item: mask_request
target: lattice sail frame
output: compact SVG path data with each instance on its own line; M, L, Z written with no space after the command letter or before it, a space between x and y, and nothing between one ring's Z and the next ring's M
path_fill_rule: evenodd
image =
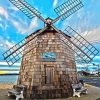
M31 19L35 17L36 15L30 11L30 9L35 12L37 15L41 15L41 13L38 10L33 7L24 0L8 0L13 4L20 10L28 17ZM27 9L25 5L27 5L28 8ZM23 1L23 4L22 4ZM24 4L24 5L23 4ZM28 9L29 8L29 9Z
M92 61L93 59L99 52L96 48L92 45L80 35L69 26L65 29L65 33L63 33L63 32L58 30L55 26L52 25L53 28L59 33L58 37L61 37L59 39L68 46L69 46L69 48L73 50L83 61L83 62L88 63ZM76 44L77 43L72 41L74 40L68 38L67 35L68 37L68 33L71 34L70 32L72 32L72 30L75 35L76 37L76 35L80 36L80 38L84 40L85 43L90 44L87 46L91 47L90 46L94 49L94 51L90 51L92 52L88 54L86 54L89 52L90 48L86 47L85 48L81 40L80 44ZM79 45L81 45L81 42L83 47L79 47ZM83 49L84 47L86 50L85 52ZM94 54L92 55L92 54L92 53ZM91 54L90 56L89 54L90 54ZM69 29L71 30L68 30ZM94 53L93 52L96 52Z
M33 46L32 40L33 42L35 38L45 30L46 30L47 27L45 27L45 28L36 33L32 34L31 35L31 36L26 43L26 39L24 39L8 50L4 53L3 54L4 60L6 60L6 62L7 62L9 66L11 66L16 62L21 59L22 55L24 56L26 54L36 47L37 45L37 44L31 49L28 50L28 52L26 52L24 51L26 50L25 47L27 47L27 48L31 46L32 44ZM23 53L25 52L25 54ZM37 43L37 42L36 41L36 43Z
M28 50L28 52L25 52L26 49L25 47L26 47L26 45L25 46L23 46L17 50L18 46L22 45L24 41L25 42L25 40L20 41L20 42L7 51L7 52L5 52L3 55L5 60L5 59L9 66L13 65L16 62L21 59L22 55L24 56L26 54L31 51L31 49ZM33 45L32 42L27 43L27 48L30 48L30 46L32 46ZM38 45L35 45L32 49L34 49ZM14 53L13 51L15 51ZM17 51L16 51L17 50ZM25 53L24 53L25 52ZM11 55L10 55L11 54Z
M81 8L83 7L83 5L81 1L79 0L67 0L66 2L54 9L54 10L59 17L61 16L62 22L64 20L71 15Z
M65 32L67 35L71 36L71 41L76 45L83 51L84 51L84 55L83 53L79 51L79 49L74 46L73 49L80 58L81 58L87 63L91 62L93 59L99 52L96 48L85 39L78 33L73 29L69 26L65 29L64 33Z

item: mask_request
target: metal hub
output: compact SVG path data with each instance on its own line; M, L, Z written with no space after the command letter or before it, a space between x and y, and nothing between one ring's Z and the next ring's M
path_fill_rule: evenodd
M51 25L53 20L51 18L47 18L46 21L46 26L50 26Z

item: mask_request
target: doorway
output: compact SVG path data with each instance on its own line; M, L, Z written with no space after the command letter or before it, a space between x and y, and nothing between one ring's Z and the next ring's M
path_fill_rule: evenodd
M54 67L52 66L45 66L45 84L52 84L54 79Z

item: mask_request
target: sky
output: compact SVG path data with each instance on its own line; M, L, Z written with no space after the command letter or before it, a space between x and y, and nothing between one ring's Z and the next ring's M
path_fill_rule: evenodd
M39 19L36 17L35 17L32 19L30 19L13 5L9 0L0 0L0 63L4 63L5 65L5 61L3 59L2 53L3 53L17 43L30 34L38 29L40 29L44 27L44 23ZM70 26L83 36L86 39L91 43L99 50L100 50L100 0L82 0L84 7L63 21L58 21L55 25L55 26L63 31L67 26ZM57 16L55 12L54 11L55 8L64 2L66 1L64 0L30 0L26 0L27 2L37 9L37 10L41 12L41 16L42 16L45 18L49 17L53 19L55 19ZM94 59L92 63L100 64L100 52Z

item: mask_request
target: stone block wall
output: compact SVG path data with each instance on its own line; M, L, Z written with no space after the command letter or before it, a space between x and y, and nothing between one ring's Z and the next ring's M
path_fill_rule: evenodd
M27 96L33 98L38 98L36 97L45 98L57 98L68 97L72 95L72 91L71 84L73 83L77 83L78 81L77 73L76 70L76 66L74 56L74 54L71 48L67 47L69 46L65 44L68 42L66 40L63 42L59 37L57 32L52 30L53 31L47 31L49 30L45 31L34 39L28 44L26 46L24 49L22 62L20 70L20 74L19 78L18 83L21 84L27 85ZM46 71L49 66L48 72L50 68L51 69L53 70L52 74L52 81L50 84L46 84ZM51 53L55 54L55 57L53 61L45 61L43 58L43 54L45 53ZM27 42L29 38L31 38L31 35L25 39ZM69 38L70 40L70 37L66 37ZM64 43L65 41L66 43ZM51 76L50 77L51 79Z

